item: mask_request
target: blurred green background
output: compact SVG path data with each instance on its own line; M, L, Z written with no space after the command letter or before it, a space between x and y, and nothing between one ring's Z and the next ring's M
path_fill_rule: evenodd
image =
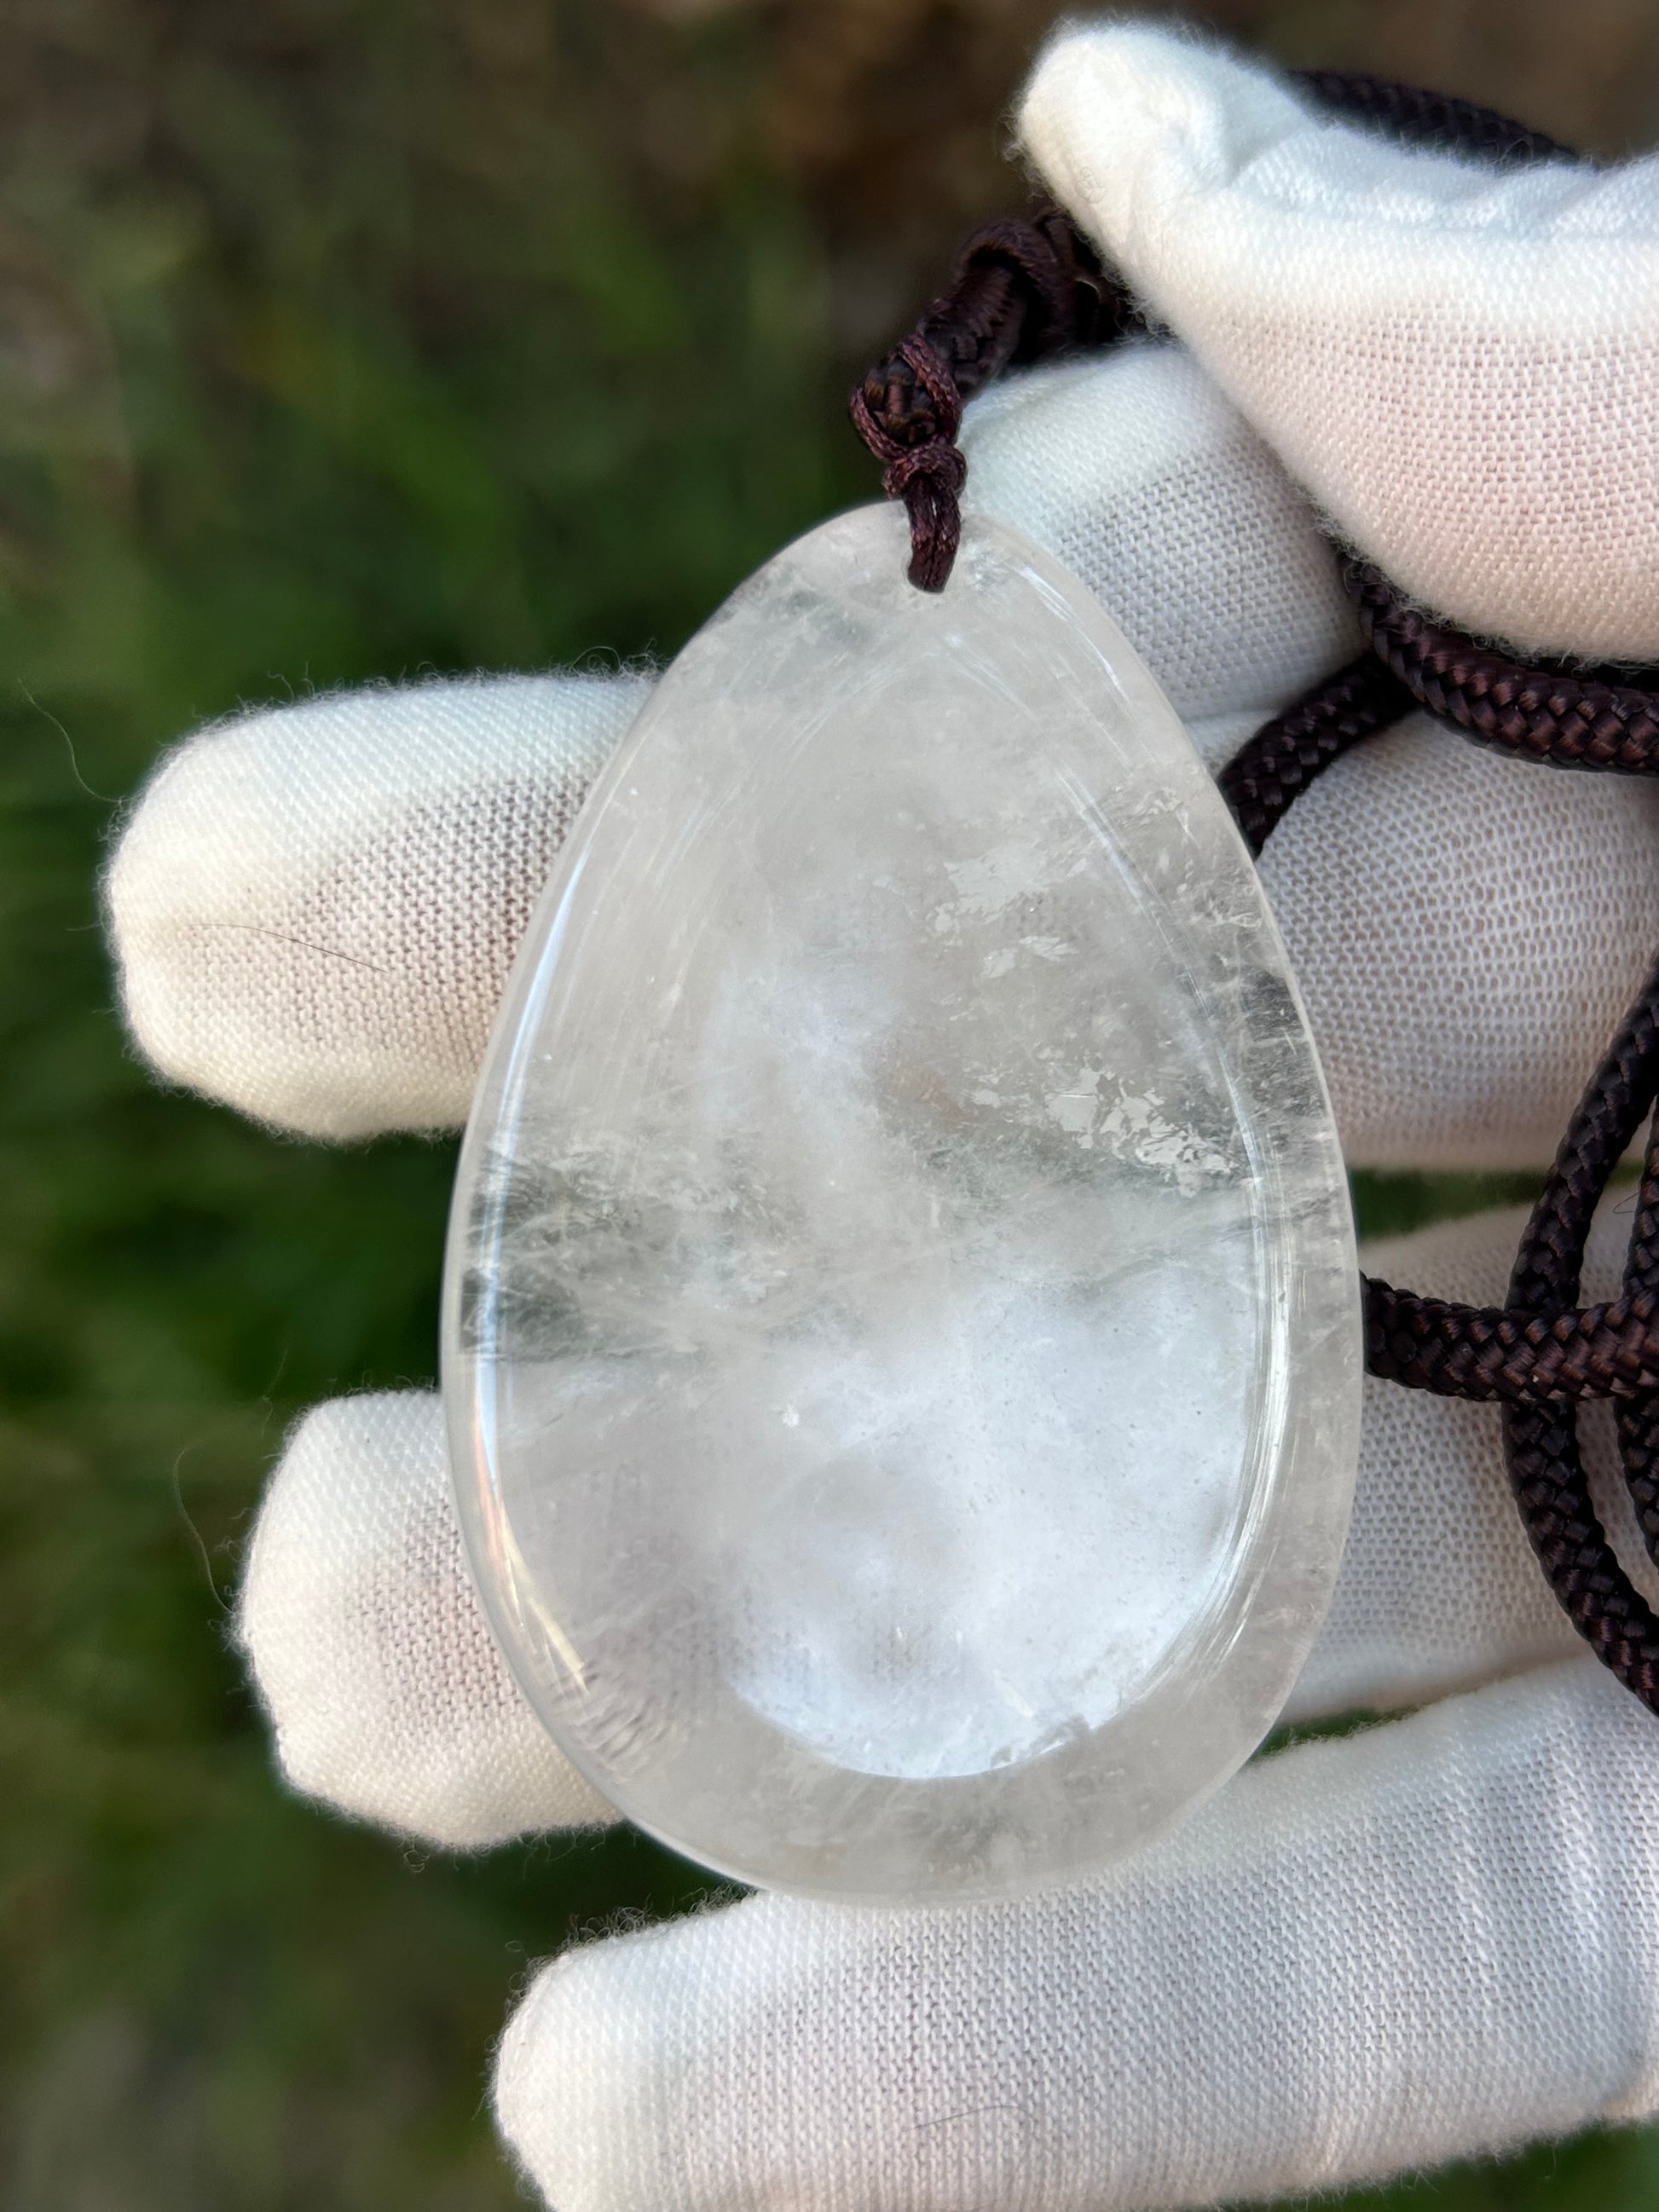
M842 413L849 375L911 319L964 228L1024 193L1000 155L1006 104L1054 8L1004 0L268 0L251 9L151 0L9 0L0 13L0 2201L15 2212L486 2211L516 2201L482 2110L488 2050L526 1962L623 1911L671 1911L700 1894L696 1873L629 1836L428 1861L285 1797L224 1638L228 1601L261 1477L297 1409L327 1392L428 1378L449 1148L396 1142L335 1154L276 1141L207 1104L155 1090L124 1049L95 915L101 845L161 745L227 708L370 677L551 665L601 647L668 653L736 580L792 532L872 486ZM1659 9L1650 0L1464 7L1305 1L1220 9L1216 20L1289 60L1373 68L1483 97L1580 143L1613 149L1659 134ZM1589 2142L1345 2202L1504 2209L1659 2206L1659 2137ZM1373 1226L1480 1201L1480 1188L1395 1180L1361 1193Z

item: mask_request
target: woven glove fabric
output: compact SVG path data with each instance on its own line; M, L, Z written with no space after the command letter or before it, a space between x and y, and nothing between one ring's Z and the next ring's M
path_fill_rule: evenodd
M252 713L201 732L165 759L133 810L106 877L106 901L129 1025L159 1073L281 1128L336 1140L464 1121L493 1013L533 904L586 787L647 694L643 677L487 678L325 695L274 713Z
M1312 496L1396 583L1459 626L1535 651L1640 661L1659 653L1659 158L1597 172L1565 161L1508 173L1474 159L1406 149L1376 131L1330 120L1265 67L1164 27L1121 24L1066 30L1047 50L1025 94L1018 125L1025 150L1050 187L1152 310L1183 339Z
M1113 355L1062 361L995 382L967 410L960 441L969 465L963 506L1014 525L1050 551L1102 600L1158 677L1176 710L1189 720L1212 769L1237 750L1234 728L1249 729L1358 647L1358 631L1328 549L1311 524L1305 501L1278 462L1189 354L1178 347L1134 343Z

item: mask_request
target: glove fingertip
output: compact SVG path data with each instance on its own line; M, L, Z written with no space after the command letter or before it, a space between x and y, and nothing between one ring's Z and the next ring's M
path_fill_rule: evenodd
M104 877L105 908L128 1028L140 1054L163 1076L280 1129L338 1142L398 1129L434 1131L463 1122L499 994L530 915L588 786L647 696L647 680L631 673L471 679L329 695L215 726L186 740L166 759L130 811Z
M239 1603L234 1632L270 1716L282 1771L295 1789L350 1815L445 1849L480 1850L538 1829L598 1826L615 1820L614 1812L563 1758L527 1705L495 1645L471 1579L449 1489L441 1408L433 1393L364 1395L315 1407L295 1429L257 1520Z
M1018 106L1017 129L1021 143L1062 202L1118 240L1128 226L1155 228L1185 194L1224 185L1264 146L1307 124L1307 111L1262 64L1243 62L1194 27L1130 22L1061 28L1040 58Z

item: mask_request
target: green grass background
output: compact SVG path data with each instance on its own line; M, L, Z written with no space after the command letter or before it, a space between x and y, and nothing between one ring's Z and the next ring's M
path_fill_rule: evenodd
M19 2212L485 2211L515 2201L482 2108L489 2048L527 1962L623 1912L673 1911L702 1893L697 1873L631 1835L427 1859L286 1797L225 1638L226 1609L261 1478L296 1411L328 1392L428 1379L450 1146L397 1142L332 1153L280 1141L152 1083L124 1048L97 924L94 877L112 823L163 744L240 702L429 670L544 667L598 649L670 651L732 583L790 532L871 487L840 413L846 363L903 288L859 258L768 136L761 50L746 17L659 24L597 8L338 6L222 11L90 0L0 22L0 2201ZM1343 2201L1559 2211L1659 2204L1659 2138L1637 2133ZM1373 1225L1402 1224L1486 1194L1405 1179L1361 1193Z

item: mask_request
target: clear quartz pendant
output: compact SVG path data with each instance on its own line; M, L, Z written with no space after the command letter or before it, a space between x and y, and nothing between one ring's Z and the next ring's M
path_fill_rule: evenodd
M971 516L945 592L911 588L902 513L872 507L817 528L750 579L682 653L585 805L518 960L465 1146L451 1232L443 1351L453 1462L470 1556L497 1638L552 1735L617 1808L682 1851L746 1882L888 1902L1011 1894L1085 1874L1171 1825L1237 1768L1276 1717L1326 1610L1346 1528L1358 1447L1362 1336L1349 1204L1331 1109L1285 955L1243 842L1174 712L1099 604L1017 532Z

